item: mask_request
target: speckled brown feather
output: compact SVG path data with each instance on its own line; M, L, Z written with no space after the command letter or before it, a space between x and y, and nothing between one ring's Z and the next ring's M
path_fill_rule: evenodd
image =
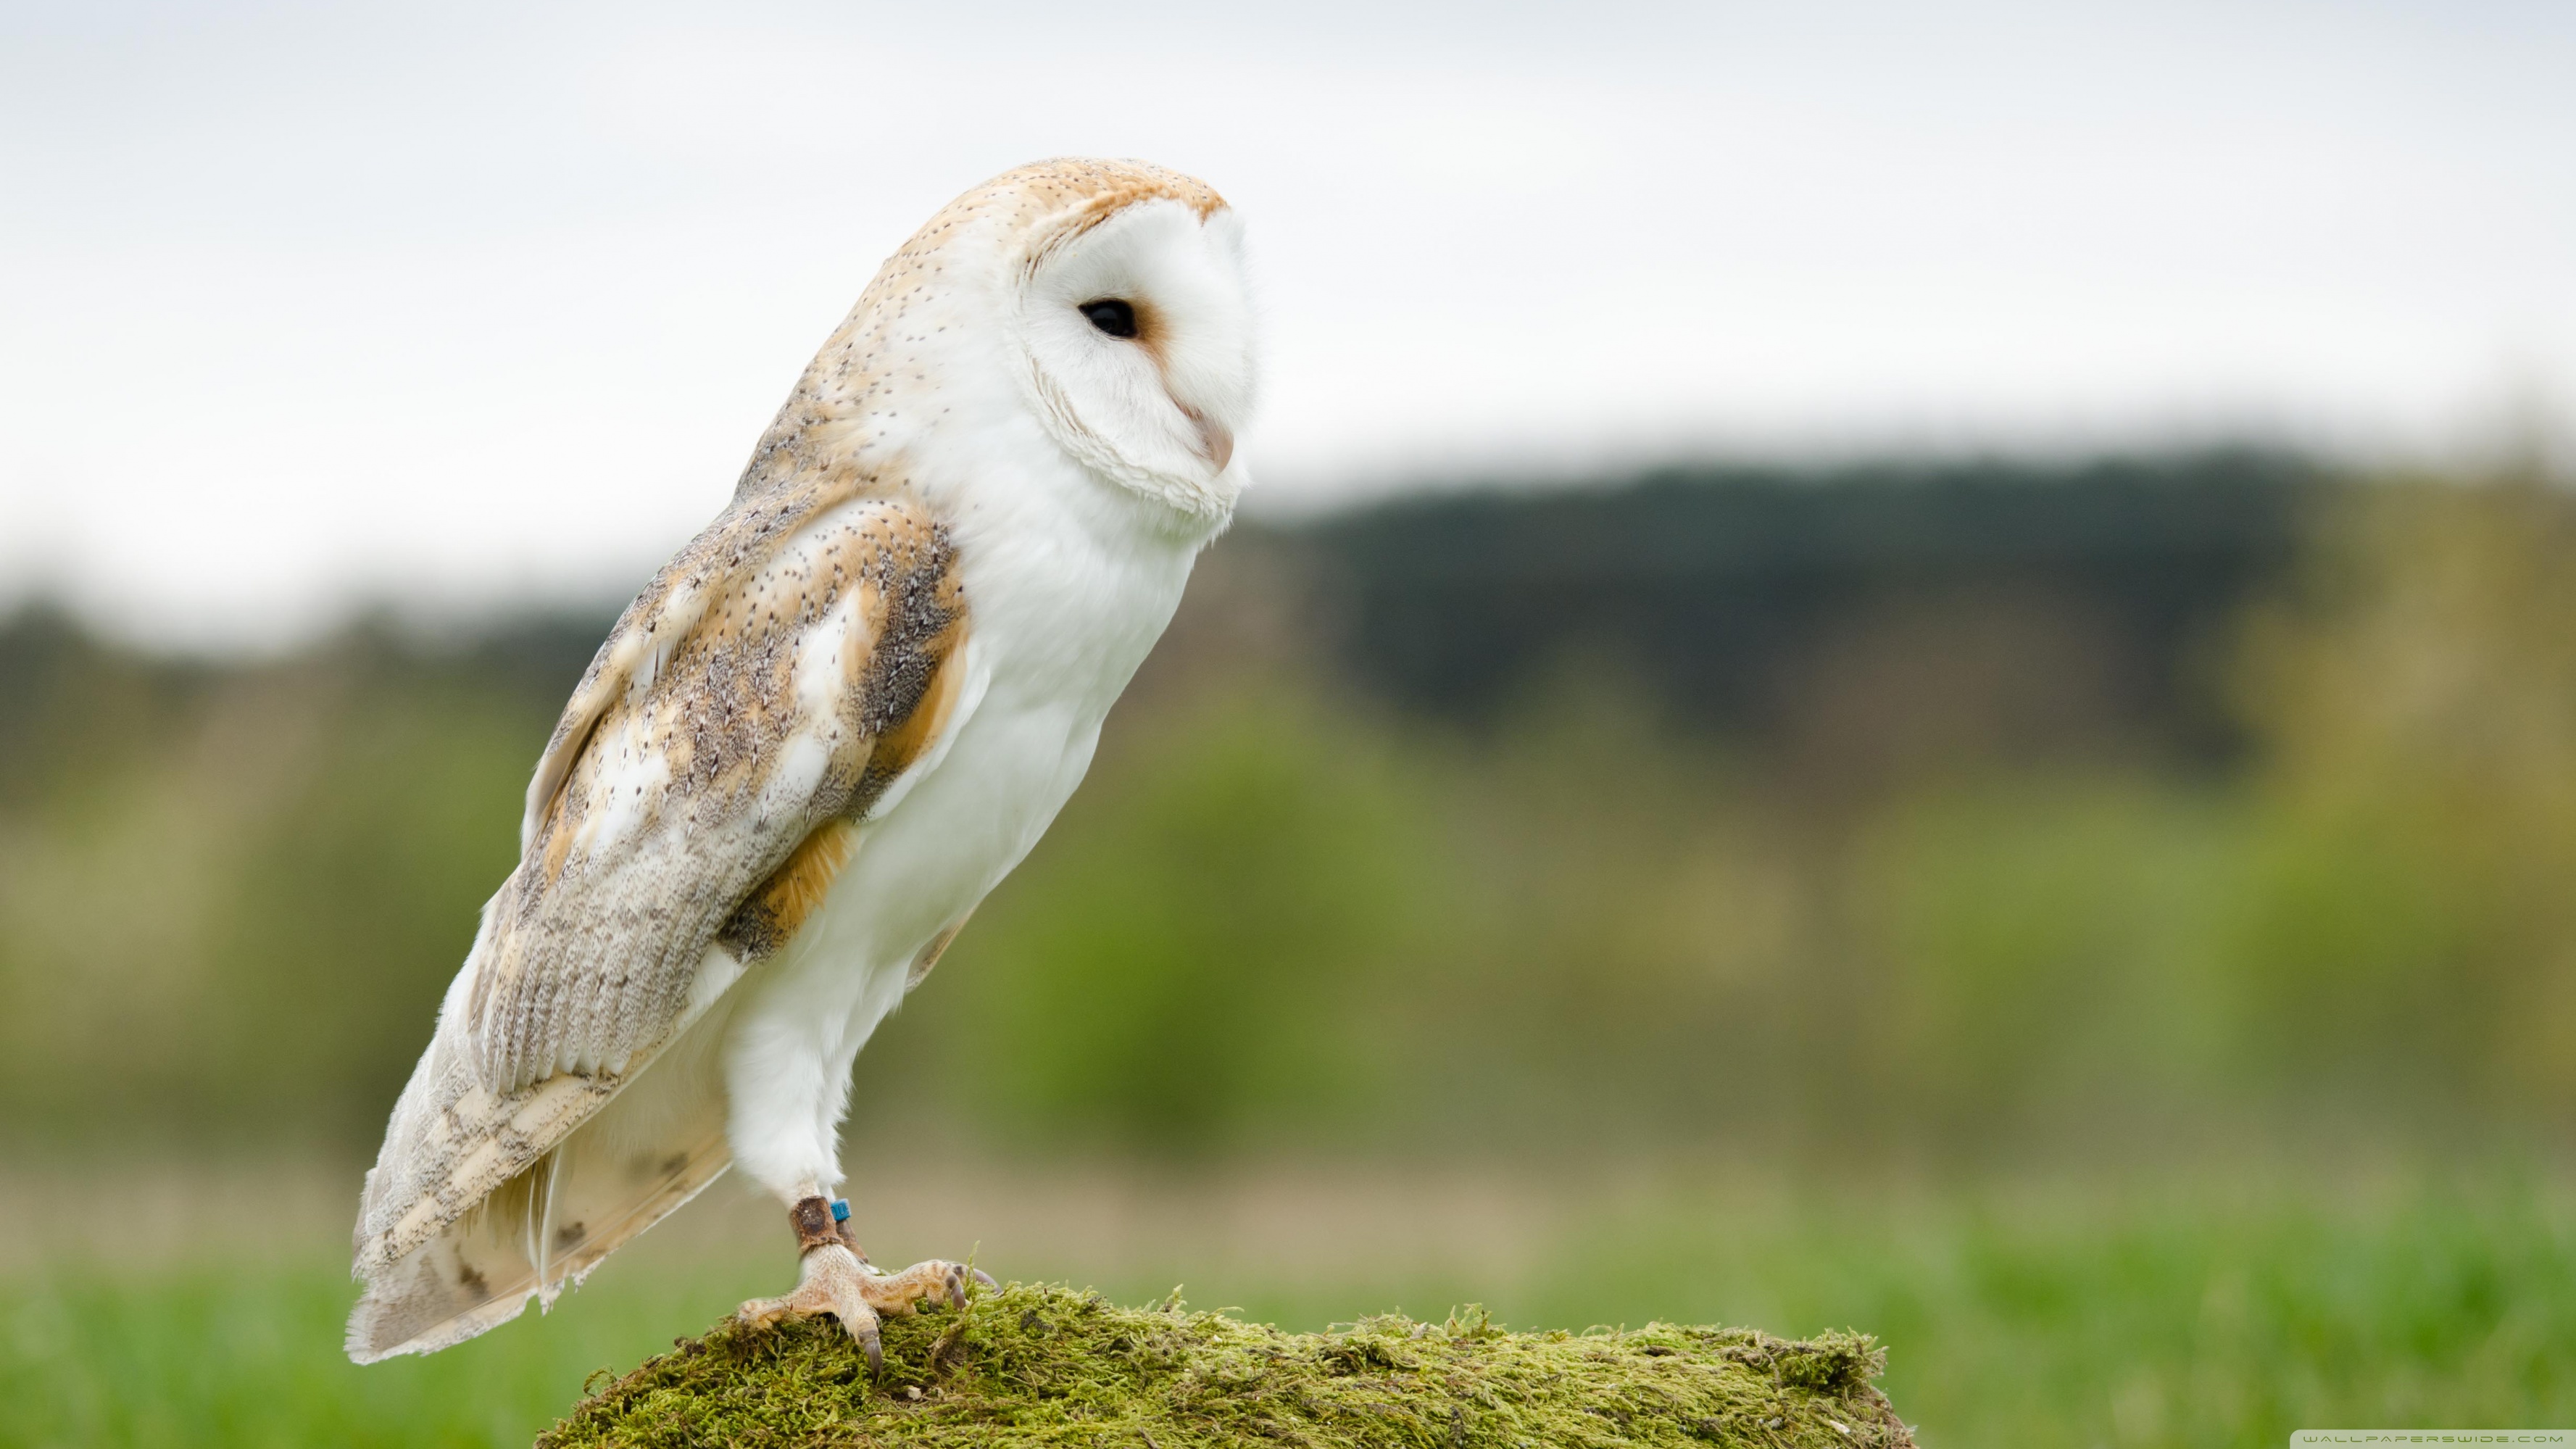
M676 1023L705 948L744 906L766 911L756 891L825 823L860 816L890 778L874 766L877 742L910 722L962 635L963 610L945 530L917 503L897 497L859 499L820 509L754 504L724 550L727 574L684 573L674 591L698 616L684 632L647 615L642 632L668 639L584 731L585 744L540 820L522 864L496 898L490 950L479 958L470 1005L485 1083L512 1088L561 1070L621 1071ZM839 610L853 617L827 666L843 679L819 720L800 696L808 641ZM820 776L794 800L773 801L783 751L799 736L828 750ZM772 518L797 525L762 538Z
M908 495L858 496L821 491L729 510L629 612L593 672L623 685L587 712L580 695L556 736L574 755L512 875L492 900L472 957L463 1021L445 1025L406 1092L370 1181L359 1225L359 1266L384 1272L546 1156L688 1023L695 980L713 946L752 969L788 941L854 851L860 818L898 771L923 753L916 717L941 712L967 631L946 530ZM797 695L799 646L837 617L845 636L829 656L837 684L818 701ZM782 750L794 740L823 744L823 766L808 788L776 797ZM615 663L623 639L663 641Z

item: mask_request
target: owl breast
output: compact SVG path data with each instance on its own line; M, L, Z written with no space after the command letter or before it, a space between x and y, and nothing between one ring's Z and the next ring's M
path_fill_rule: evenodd
M1172 616L1198 546L1191 538L1138 538L1128 520L1056 516L1031 506L997 526L960 522L959 556L967 620L953 733L933 746L916 776L896 782L879 812L858 826L850 856L833 875L823 900L753 988L736 1022L757 1028L781 1015L843 1023L835 1035L852 1049L898 1003L926 950L952 933L1043 835L1089 767L1107 712Z

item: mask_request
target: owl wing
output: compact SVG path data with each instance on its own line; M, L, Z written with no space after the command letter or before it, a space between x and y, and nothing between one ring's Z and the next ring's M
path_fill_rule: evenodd
M713 999L699 968L710 944L725 944L745 966L783 942L847 853L846 824L865 815L946 729L934 690L964 634L962 602L945 533L917 503L871 498L823 510L759 561L707 584L683 574L657 608L630 610L569 706L533 781L520 865L492 903L488 950L478 949L467 1006L479 1078L489 1087L511 1089L560 1073L618 1076L670 1035L692 1003Z
M437 1346L412 1334L413 1259L562 1143L739 977L790 938L855 848L859 824L934 759L963 716L965 607L948 533L918 500L815 490L730 511L678 556L621 618L573 696L534 777L519 866L487 906L481 930L369 1175L356 1236L357 1269L370 1280L364 1355ZM500 1288L461 1272L478 1315L500 1312ZM538 1249L533 1291L551 1291L547 1251ZM471 1314L455 1320L461 1335L490 1325ZM361 1352L361 1322L353 1318L351 1352Z

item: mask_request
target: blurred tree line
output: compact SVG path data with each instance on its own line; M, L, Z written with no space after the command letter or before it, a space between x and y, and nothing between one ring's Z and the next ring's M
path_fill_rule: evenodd
M2576 498L2534 480L2342 479L2276 458L2226 454L2125 463L1658 475L1619 486L1419 499L1295 528L1245 527L1217 546L1064 818L862 1060L854 1131L928 1123L1025 1150L1602 1153L1679 1148L1943 1163L2035 1156L2171 1157L2312 1143L2412 1148L2560 1143L2576 1117L2576 762ZM491 890L510 867L525 773L611 611L435 640L374 619L286 659L212 664L141 656L39 609L0 627L0 1138L31 1147L157 1139L369 1149Z

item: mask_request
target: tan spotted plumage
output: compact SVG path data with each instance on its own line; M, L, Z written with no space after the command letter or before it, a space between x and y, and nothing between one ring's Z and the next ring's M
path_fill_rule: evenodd
M711 943L748 969L777 951L820 903L868 808L925 748L924 731L910 729L967 627L947 543L918 502L817 489L732 510L673 563L613 632L548 748L521 864L492 901L472 959L464 1053L432 1053L400 1110L361 1215L360 1268L388 1271L503 1185L526 1174L686 1026ZM799 700L795 663L833 625L845 691ZM548 1243L525 1268L579 1272L582 1242ZM815 750L818 767L781 794L781 755L793 742ZM723 1160L717 1143L665 1176L677 1192ZM530 1205L512 1204L506 1236L524 1239Z

